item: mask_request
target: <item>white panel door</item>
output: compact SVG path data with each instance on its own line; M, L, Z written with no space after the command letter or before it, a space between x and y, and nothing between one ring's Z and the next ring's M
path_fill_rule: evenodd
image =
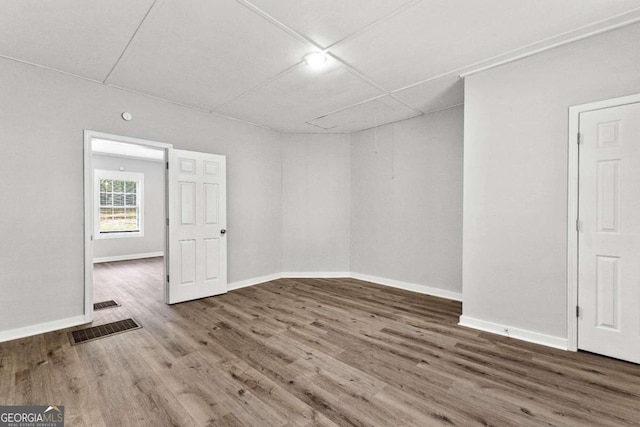
M580 113L581 144L579 151L580 162L579 177L579 216L581 223L581 230L579 234L579 265L578 290L580 313L578 323L578 348L585 350L633 362L640 363L640 103Z
M167 302L171 304L221 294L227 292L226 200L226 156L170 149L169 156L168 189L169 221L169 280L167 288Z

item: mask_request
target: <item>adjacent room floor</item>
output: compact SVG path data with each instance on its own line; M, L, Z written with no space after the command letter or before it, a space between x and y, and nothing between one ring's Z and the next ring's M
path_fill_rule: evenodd
M590 354L565 352L456 326L462 308L460 303L349 279L283 279L205 299L167 307L162 301L162 258L95 265L95 301L116 299L122 306L96 311L95 325L132 316L143 328L71 347L65 330L0 344L0 402L5 405L30 404L64 404L67 426L185 426L196 425L303 426L307 425L384 426L558 425L595 426L640 425L640 366Z

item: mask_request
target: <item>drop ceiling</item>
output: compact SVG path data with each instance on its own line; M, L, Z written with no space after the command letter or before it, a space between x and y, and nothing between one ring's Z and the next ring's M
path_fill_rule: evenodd
M0 56L52 69L82 78L285 132L349 133L463 104L462 74L608 29L640 21L640 0L194 0L4 0L0 5ZM330 57L324 67L312 70L302 59L306 53L322 50Z

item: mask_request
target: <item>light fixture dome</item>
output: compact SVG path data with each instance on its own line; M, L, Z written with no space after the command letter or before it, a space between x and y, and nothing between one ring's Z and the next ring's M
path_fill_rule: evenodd
M312 52L305 55L303 59L307 64L313 68L318 68L324 65L327 61L327 57L325 53L320 51Z

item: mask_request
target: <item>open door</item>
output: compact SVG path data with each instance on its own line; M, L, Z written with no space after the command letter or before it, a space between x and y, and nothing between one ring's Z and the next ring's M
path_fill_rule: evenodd
M166 300L170 304L221 294L227 292L226 198L226 156L173 149L169 149L168 180L168 251L169 255Z
M640 192L637 187L640 180L640 102L580 113L579 129L582 136L579 151L579 218L582 225L579 229L578 262L578 296L579 308L578 331L578 348L640 364Z

